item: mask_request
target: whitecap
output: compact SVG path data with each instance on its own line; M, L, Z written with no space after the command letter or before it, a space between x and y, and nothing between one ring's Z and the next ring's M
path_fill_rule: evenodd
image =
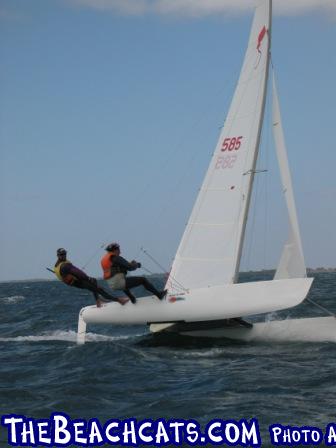
M124 340L136 338L144 336L146 333L128 335L124 335L112 336L105 335L93 333L88 332L87 334L86 332L86 341L88 342L92 342L111 341ZM77 332L76 334L76 339L77 337Z
M25 297L21 295L13 295L15 296L1 297L0 300L6 303L15 303L20 301L25 300Z
M56 331L48 333L37 335L33 335L10 337L0 337L0 342L31 342L54 341L61 341L72 342L76 343L77 339L77 332L69 330L69 331L56 330ZM86 341L89 342L114 341L129 339L138 337L144 334L136 335L127 335L111 336L92 333L87 333L86 337Z

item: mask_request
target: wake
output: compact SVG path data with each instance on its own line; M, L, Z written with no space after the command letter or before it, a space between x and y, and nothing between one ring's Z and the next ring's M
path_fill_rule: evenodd
M255 323L252 329L234 329L227 331L225 336L231 339L249 341L272 342L270 341L283 342L336 342L336 321L335 317L322 317L318 318L289 319L280 321L269 321L262 323Z
M33 342L56 341L62 341L76 343L77 341L77 332L71 330L67 331L56 330L56 331L39 335L33 335L10 337L0 337L0 342ZM103 335L92 333L87 333L87 342L117 341L118 341L136 338L144 335L144 334L112 336Z

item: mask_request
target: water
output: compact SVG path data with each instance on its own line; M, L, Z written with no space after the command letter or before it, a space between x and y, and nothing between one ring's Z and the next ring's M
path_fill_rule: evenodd
M273 342L251 343L224 341L203 341L180 337L153 337L146 327L133 327L89 326L88 343L82 346L76 345L76 334L79 308L94 303L90 293L53 282L20 282L0 284L0 415L13 413L36 418L48 418L52 412L64 412L72 418L98 418L101 423L113 418L153 418L195 418L204 426L210 419L258 419L264 446L269 446L268 426L275 423L300 426L309 425L323 428L335 419L336 371L336 343ZM336 273L317 274L309 297L336 313ZM281 317L318 316L324 314L309 304L302 304L294 310L283 312ZM7 446L7 431L0 427L0 447ZM256 278L256 274L247 274L242 281Z

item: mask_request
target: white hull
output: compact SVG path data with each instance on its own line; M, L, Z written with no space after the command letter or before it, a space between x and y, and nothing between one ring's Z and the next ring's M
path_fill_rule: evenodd
M129 303L123 306L117 303L111 303L99 308L92 306L83 308L80 312L78 333L83 335L78 338L78 342L84 342L86 326L87 323L125 325L138 325L151 324L151 332L163 331L170 323L181 322L211 321L255 314L266 313L295 306L304 300L314 279L291 279L226 285L194 290L180 296L176 300L170 295L162 302L153 296L139 299L136 305Z
M235 284L196 289L176 297L181 300L176 301L170 296L162 302L153 296L138 299L136 306L129 302L124 307L114 302L99 308L92 306L82 308L81 313L84 321L94 323L127 324L134 325L139 324L173 322L182 321L189 322L215 320L270 312L296 306L304 300L314 279L292 279Z

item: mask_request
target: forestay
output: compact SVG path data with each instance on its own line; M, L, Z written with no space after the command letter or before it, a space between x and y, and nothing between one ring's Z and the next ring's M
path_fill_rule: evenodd
M234 283L238 272L254 174L264 110L269 61L271 14L271 2L262 0L257 7L253 22L246 55L232 102L209 167L178 249L167 284L170 291L178 290L182 284L184 288L192 289Z

